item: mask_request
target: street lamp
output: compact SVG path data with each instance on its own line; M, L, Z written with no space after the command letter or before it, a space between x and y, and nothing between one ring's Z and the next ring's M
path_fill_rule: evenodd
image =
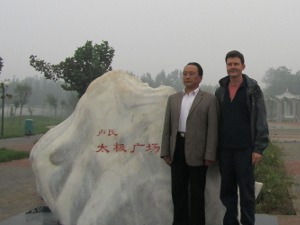
M1 129L1 135L3 138L4 134L4 129L3 131L4 125L4 113L5 97L5 90L8 86L9 84L9 80L7 79L3 81L1 81L0 86L2 90L2 97L1 95L2 101L2 116L1 120L2 118Z

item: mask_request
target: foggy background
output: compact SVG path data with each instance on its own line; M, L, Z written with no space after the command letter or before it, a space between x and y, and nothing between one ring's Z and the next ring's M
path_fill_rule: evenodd
M267 70L271 67L285 66L295 72L300 70L299 27L300 15L299 11L300 1L296 0L222 0L155 0L149 1L133 0L5 0L0 0L0 19L1 23L0 46L0 55L3 59L4 65L0 79L16 77L21 79L30 76L38 75L43 77L29 65L29 55L35 55L52 64L56 64L72 56L77 48L83 46L88 39L98 44L103 40L108 41L110 46L116 50L112 65L113 69L122 69L133 73L139 76L149 72L154 77L163 70L167 73L177 69L182 69L187 62L194 61L199 62L204 68L203 84L216 85L219 79L226 75L224 58L226 53L231 50L236 49L244 53L246 66L245 73L258 80L262 86L261 80Z

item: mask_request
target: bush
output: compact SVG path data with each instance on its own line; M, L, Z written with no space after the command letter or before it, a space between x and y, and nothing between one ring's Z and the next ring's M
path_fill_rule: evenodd
M264 157L260 164L256 166L255 170L256 180L263 183L263 187L258 197L257 202L256 209L257 213L261 213L277 215L296 215L293 205L291 197L288 190L292 183L292 179L286 172L282 158L282 153L281 149L277 146L271 143L268 147L264 152Z

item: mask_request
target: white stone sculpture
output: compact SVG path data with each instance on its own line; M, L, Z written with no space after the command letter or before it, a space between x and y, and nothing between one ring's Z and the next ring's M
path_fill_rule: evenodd
M129 75L122 71L111 71L92 82L71 116L63 122L50 130L37 142L31 152L30 158L36 179L37 190L44 199L54 215L64 225L172 225L172 208L170 176L170 168L160 158L160 146L165 108L168 96L176 91L172 88L164 86L154 89L143 83L138 78ZM218 169L216 164L209 169L207 176L206 202L207 225L221 224L224 213L224 209L219 199L220 178Z

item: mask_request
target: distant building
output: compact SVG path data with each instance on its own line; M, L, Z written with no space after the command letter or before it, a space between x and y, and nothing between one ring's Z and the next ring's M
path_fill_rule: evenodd
M266 103L268 118L268 120L277 121L279 122L284 121L300 122L300 96L292 94L287 88L286 90L283 94L279 95L278 95L273 98L266 99Z

